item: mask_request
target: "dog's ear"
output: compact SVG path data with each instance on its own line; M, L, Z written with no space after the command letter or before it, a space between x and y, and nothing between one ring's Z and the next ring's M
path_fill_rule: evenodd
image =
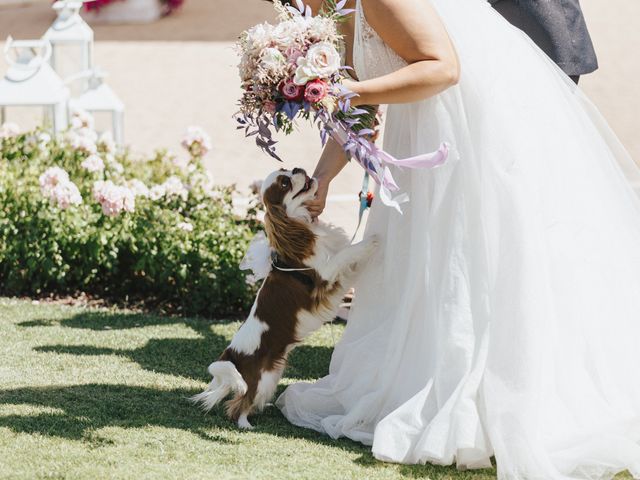
M289 261L299 262L313 255L315 244L316 236L306 224L298 220L290 218L286 213L285 208L281 205L269 205L264 220L267 237L272 248L277 252L280 257Z

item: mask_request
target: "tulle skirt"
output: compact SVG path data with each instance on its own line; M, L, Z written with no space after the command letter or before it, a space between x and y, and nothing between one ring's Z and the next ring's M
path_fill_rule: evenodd
M438 0L434 2L454 41L461 59L462 75L459 85L428 101L388 107L384 148L399 158L434 150L443 139L454 145L449 163L433 171L394 170L399 186L411 195L402 215L374 201L364 235L379 235L382 247L362 272L347 327L333 354L329 375L313 383L297 383L287 388L276 404L291 422L335 437L345 436L371 446L377 459L405 463L457 464L463 468L486 467L495 454L499 479L607 479L625 468L640 479L640 203L632 187L638 180L638 170L594 107L539 49L504 21L482 0Z

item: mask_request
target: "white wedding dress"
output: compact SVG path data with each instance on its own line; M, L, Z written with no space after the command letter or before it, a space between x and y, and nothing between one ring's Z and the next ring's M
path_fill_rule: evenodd
M457 464L461 468L487 467L495 454L499 479L609 479L624 468L640 479L640 203L631 186L640 178L636 167L598 112L564 74L520 31L511 26L483 0L431 0L447 28L460 56L462 75L458 85L429 100L387 108L384 149L400 158L435 150L443 140L454 147L449 162L436 170L393 170L399 186L411 196L402 215L374 200L365 235L378 234L382 248L363 271L347 327L333 354L329 375L314 383L297 383L288 387L276 403L290 422L338 437L344 436L371 446L377 459L405 463ZM388 73L406 65L368 25L358 0L354 63L360 80Z

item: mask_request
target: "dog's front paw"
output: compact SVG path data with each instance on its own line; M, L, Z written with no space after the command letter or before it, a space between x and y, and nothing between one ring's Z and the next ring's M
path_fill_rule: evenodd
M369 259L376 251L380 243L377 235L370 235L354 246L354 255L349 267L353 274L357 270L359 265Z
M380 240L378 236L378 235L373 234L363 239L362 243L364 248L366 249L367 253L372 253L376 250L377 250L380 244Z

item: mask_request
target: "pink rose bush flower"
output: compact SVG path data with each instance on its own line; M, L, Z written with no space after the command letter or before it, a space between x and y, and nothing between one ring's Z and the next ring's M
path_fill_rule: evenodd
M76 185L70 180L67 172L59 167L50 167L39 177L39 181L42 195L63 210L68 208L73 205L80 205L82 202L82 197Z
M104 171L105 167L104 162L100 156L96 154L90 154L80 165L86 170L91 173L96 173Z
M182 230L186 232L192 232L194 228L193 224L192 224L188 222L179 222L177 225L178 229Z
M110 132L106 132L99 137L94 127L95 123L93 116L89 113L73 106L70 113L70 129L66 132L65 137L67 144L76 150L90 155L98 153L99 149L102 153L115 154L115 144Z
M57 167L50 167L39 177L39 181L41 189L44 192L49 190L53 188L59 184L70 181L68 174L64 169Z
M127 182L127 186L131 189L136 197L141 197L150 198L150 192L149 188L145 184L145 183L140 180L136 179L132 179Z
M103 152L114 155L117 151L117 146L114 139L111 131L104 131L100 136L97 143L98 149Z
M164 196L169 197L178 197L186 201L189 195L189 191L182 181L176 176L171 176L162 184L162 188L164 191Z
M187 158L176 155L171 152L167 152L167 156L171 159L171 163L175 166L179 168L183 173L191 173L195 171L197 167L192 161L192 158L187 157Z
M194 157L204 157L212 148L211 139L207 133L200 127L194 126L189 126L181 142L183 147Z
M263 180L259 179L255 179L249 186L250 191L255 195L259 195L261 191L263 183Z
M88 112L79 108L72 106L70 112L70 123L71 129L75 130L79 130L85 128L92 130L94 130L95 121L92 115Z
M124 168L122 164L118 161L116 159L113 155L109 154L108 153L105 157L108 168L118 175L122 175L124 172Z
M52 195L51 199L55 202L60 209L66 209L73 205L78 205L82 204L82 198L78 188L73 182L69 181L58 185L52 191Z
M18 125L14 123L10 122L4 122L0 128L0 139L16 137L20 134L20 129Z
M115 185L111 180L106 181L98 181L94 183L93 190L93 198L101 205L103 213L107 216L114 217L123 212L133 213L135 210L135 194L133 190L125 186L121 186Z
M77 130L70 130L66 133L65 138L67 144L75 150L91 155L98 152L97 143L98 138L96 132L86 127L84 127Z
M155 185L150 188L149 193L149 198L154 201L157 201L163 198L164 198L165 194L166 194L166 190L163 185Z

